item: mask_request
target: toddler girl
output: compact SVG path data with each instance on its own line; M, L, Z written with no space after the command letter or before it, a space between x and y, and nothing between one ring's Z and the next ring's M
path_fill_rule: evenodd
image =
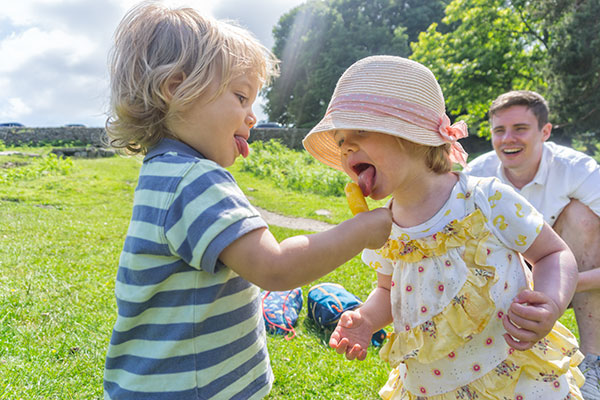
M304 139L305 148L320 161L345 172L359 184L364 194L378 200L391 196L387 206L391 209L394 223L387 243L380 249L363 251L363 261L377 271L377 286L360 308L344 314L330 339L330 346L349 359L364 359L372 333L393 322L394 332L379 353L393 368L387 383L379 393L385 399L580 399L581 374L576 367L582 358L572 334L557 321L569 304L577 283L577 269L571 252L529 203L510 188L491 178L475 178L451 170L451 162L465 163L467 155L456 140L468 135L464 121L450 126L441 90L433 74L423 65L400 57L374 56L356 62L340 78L324 118ZM524 265L523 257L534 267L532 276Z

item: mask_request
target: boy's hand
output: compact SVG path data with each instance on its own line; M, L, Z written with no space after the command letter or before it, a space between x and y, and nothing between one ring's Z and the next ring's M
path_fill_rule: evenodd
M377 249L383 246L389 237L391 231L392 221L392 216L391 211L387 208L378 208L371 211L358 213L359 214L353 218L359 219L362 225L361 228L364 232L367 239L367 243L364 248L373 249Z
M335 329L330 338L329 345L333 348L340 354L344 354L348 360L358 359L359 360L364 360L367 354L367 350L373 333L372 327L362 317L358 310L351 310L343 313Z
M503 325L507 332L504 336L507 343L513 348L519 350L526 350L532 347L549 333L560 316L559 306L543 292L527 290L522 290L515 298L503 318Z

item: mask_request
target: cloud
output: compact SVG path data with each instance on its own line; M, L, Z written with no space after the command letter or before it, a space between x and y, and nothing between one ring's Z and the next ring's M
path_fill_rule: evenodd
M12 34L0 43L0 54L9 55L0 59L0 73L8 73L21 71L33 63L40 57L50 56L64 61L64 66L68 68L77 65L92 56L98 50L97 44L88 37L80 34L74 35L60 30L44 31L37 27L32 27L18 34Z
M115 28L124 14L139 0L17 0L3 2L0 13L0 122L11 121L20 122L30 126L58 126L68 123L83 123L89 126L103 126L108 99L108 73L107 58ZM254 33L267 48L272 46L271 28L281 15L302 0L165 0L172 6L188 5L221 19L233 19ZM259 119L265 116L258 112ZM261 107L255 106L256 112Z
M18 117L29 114L31 110L23 101L22 99L16 97L12 97L4 101L0 101L0 118L4 119L9 118L14 116ZM16 122L12 120L8 121L6 122Z
M247 1L243 2L239 0L221 0L213 9L215 17L221 19L228 19L236 21L241 25L252 32L262 43L270 49L273 45L274 41L272 35L272 29L282 15L304 1L298 0L273 0Z
M53 0L27 0L6 3L0 10L0 17L3 27L0 33L0 85L3 90L0 95L1 119L15 121L32 126L54 126L72 122L79 122L94 126L102 126L104 106L108 92L106 62L113 31L123 13L122 6L116 3L92 0L65 1Z

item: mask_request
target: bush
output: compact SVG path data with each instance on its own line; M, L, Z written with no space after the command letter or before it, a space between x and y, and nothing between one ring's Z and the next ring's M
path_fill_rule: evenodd
M10 182L26 180L33 180L45 175L67 175L70 171L73 165L72 159L67 158L65 159L57 157L55 154L51 153L47 155L36 159L31 163L27 163L23 165L17 164L6 166L0 170L0 183L8 184Z
M305 151L296 151L288 148L276 140L272 139L267 142L256 141L250 145L251 149L250 155L242 161L242 170L260 178L270 180L280 187L297 191L306 192L329 196L343 196L345 183L349 180L346 174L320 163Z

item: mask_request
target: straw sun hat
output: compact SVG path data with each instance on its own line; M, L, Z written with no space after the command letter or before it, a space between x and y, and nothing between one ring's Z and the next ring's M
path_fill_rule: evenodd
M430 146L438 146L448 143L453 144L449 155L452 161L466 165L466 154L456 140L467 136L467 127L463 121L451 126L445 112L444 98L441 89L432 72L421 64L404 58L393 56L372 56L360 60L349 67L339 79L324 117L308 134L303 140L303 144L307 151L320 161L341 171L340 150L333 137L336 130L361 130L389 134L417 143Z

